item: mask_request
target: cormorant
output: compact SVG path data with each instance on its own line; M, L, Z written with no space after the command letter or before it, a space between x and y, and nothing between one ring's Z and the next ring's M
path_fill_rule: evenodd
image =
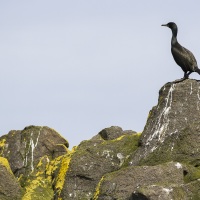
M200 70L198 67L197 62L194 56L190 51L179 44L177 40L177 35L178 29L177 25L173 22L169 22L168 24L164 24L161 26L165 26L171 29L172 31L171 47L171 51L174 59L177 64L181 67L184 72L184 75L183 80L188 78L189 76L192 72L196 72L199 74L200 74Z

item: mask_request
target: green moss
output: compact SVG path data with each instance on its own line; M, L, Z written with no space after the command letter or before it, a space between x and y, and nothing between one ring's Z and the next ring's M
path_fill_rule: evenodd
M187 165L187 168L188 169L184 170L185 174L184 178L184 182L187 183L200 179L200 167L194 167L190 165Z
M160 146L142 160L141 160L139 164L142 165L155 165L167 162L174 161L190 164L191 163L198 163L194 165L200 165L199 152L199 134L198 129L199 123L195 123L189 125L184 129L179 132L178 132L167 137L163 143L158 145Z

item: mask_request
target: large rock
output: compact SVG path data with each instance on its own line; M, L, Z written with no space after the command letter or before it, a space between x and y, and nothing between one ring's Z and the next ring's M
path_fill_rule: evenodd
M96 191L97 194L94 195L94 199L102 200L127 199L142 199L142 197L148 199L156 199L160 196L164 200L170 200L172 195L169 194L172 193L172 186L184 184L184 178L183 173L184 167L179 163L170 162L165 164L154 166L135 166L127 167L115 172L106 175L102 178L100 183ZM152 194L144 193L142 192L145 186L150 186L155 188L153 193L156 198L152 198ZM155 193L156 189L159 192ZM148 187L148 193L150 189Z
M197 160L200 156L199 145L200 141L200 137L199 133L200 129L200 82L193 80L188 79L182 82L176 83L168 83L161 88L159 95L158 104L150 111L148 119L140 140L140 148L133 154L131 162L130 160L131 165L146 164L150 164L154 165L166 161L174 160L178 161L197 162Z
M51 161L53 161L57 158L68 153L68 142L62 137L54 130L50 128L46 127L30 126L21 131L11 131L6 135L2 136L0 139L0 156L8 159L12 171L19 181L21 185L25 192L22 200L32 199L37 200L50 200L54 197L54 192L52 186L52 182L54 179L53 174L55 170L58 166L54 166L54 168L48 168L52 165ZM49 174L46 174L48 170Z
M5 200L15 199L30 200L66 200L70 199L83 200L113 200L117 199L130 200L179 200L200 199L200 98L200 83L195 80L187 80L177 83L168 83L160 89L158 105L152 108L142 135L138 134L133 131L123 131L121 127L114 126L104 129L91 139L87 141L83 141L79 146L74 148L70 151L68 148L68 142L58 134L55 130L45 127L30 126L21 131L11 131L6 135L0 137L0 156L5 157L0 159L0 169L3 175L0 175L0 199Z
M8 159L10 165L13 172L18 178L20 175L27 176L34 170L40 160L44 155L48 156L49 160L51 160L57 157L66 153L67 152L68 142L62 137L54 130L47 127L31 126L25 128L25 129L21 131L14 131L16 130L11 131L6 135L0 138L2 145L0 145L0 155Z
M122 131L122 129L118 127L117 128L113 126L114 127L107 128L103 130L96 136L90 140L82 142L77 148L71 159L68 170L66 174L64 185L60 197L63 199L78 199L82 200L86 199L90 200L93 196L96 187L101 178L104 174L118 170L123 166L127 164L127 160L132 152L138 147L138 141L140 134L137 134L133 131ZM117 135L110 138L117 138L112 140L111 139L107 140L107 136L102 138L102 132L110 134ZM105 138L106 140L102 139Z

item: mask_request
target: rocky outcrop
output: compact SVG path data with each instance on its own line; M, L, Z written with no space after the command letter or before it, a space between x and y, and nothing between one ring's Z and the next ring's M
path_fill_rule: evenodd
M69 166L65 179L64 186L60 196L64 199L90 199L94 196L95 189L98 183L104 174L119 170L122 166L126 165L128 159L132 152L137 148L138 144L138 140L140 135L132 131L124 131L119 127L111 127L103 130L96 136L92 140L82 142L77 148L71 159ZM107 133L108 137L105 137ZM103 137L101 136L103 132Z
M122 200L187 200L191 199L200 200L200 90L200 82L188 79L184 81L176 83L168 83L161 88L157 106L153 107L149 114L144 130L142 134L131 131L124 131L121 127L114 126L104 129L91 139L82 142L71 150L68 149L68 142L53 129L46 127L30 126L21 131L11 131L6 135L0 137L0 171L2 172L0 176L0 199L5 200L15 199L30 200L66 200L70 199L83 200Z
M173 160L179 162L198 163L200 156L199 146L200 138L200 82L195 80L189 79L179 83L168 83L162 87L159 93L158 105L154 107L150 112L146 125L140 139L140 146L133 156L131 163L132 165L145 164L151 164L153 165Z
M68 154L68 142L63 138L55 131L47 127L30 126L21 131L11 131L6 135L2 136L0 139L0 155L8 160L11 169L16 178L19 182L24 190L23 200L34 199L45 199L45 200L53 198L54 192L52 188L52 176L48 177L46 172L52 160L54 160L60 156Z

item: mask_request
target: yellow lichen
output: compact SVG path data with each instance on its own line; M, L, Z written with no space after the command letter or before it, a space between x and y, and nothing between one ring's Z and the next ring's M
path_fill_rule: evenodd
M76 147L74 147L70 153L71 154L68 154L64 156L63 157L61 163L61 164L57 178L56 177L55 187L57 191L58 195L59 196L64 185L65 179L66 174L69 167L69 165L71 158L74 153L76 149Z
M13 173L11 169L9 163L7 159L3 157L0 157L0 164L4 166L5 166L9 173L10 172L12 175Z
M4 148L6 144L4 143L6 143L6 139L2 139L1 141L0 139L0 148L1 150L0 154L1 156L4 150Z
M97 200L100 192L100 187L103 181L104 177L102 177L99 182L95 190L95 191L94 195L93 200Z
M60 156L51 161L46 167L46 171L47 179L51 180L52 179L52 175L54 171L58 168L60 163L63 156L64 155Z
M6 139L2 139L1 141L0 139L0 148L5 146Z
M50 165L49 164L49 159L46 155L42 157L38 163L37 168L34 169L34 171L32 171L29 177L25 182L24 184L25 186L25 193L22 199L23 200L33 200L31 199L38 200L49 200L53 199L54 191L53 193L52 185L52 181L50 178L46 177L46 166Z
M125 135L123 135L115 139L115 141L118 141L122 139Z

